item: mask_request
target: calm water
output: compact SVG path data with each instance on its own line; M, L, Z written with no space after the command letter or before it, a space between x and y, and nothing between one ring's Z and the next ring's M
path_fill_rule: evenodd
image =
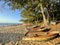
M19 25L21 23L0 23L0 26L10 26L15 25Z

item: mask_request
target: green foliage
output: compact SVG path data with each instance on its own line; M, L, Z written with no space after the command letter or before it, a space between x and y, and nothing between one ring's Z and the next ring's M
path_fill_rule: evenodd
M35 21L39 21L39 23L42 19L43 21L43 19L40 8L40 3L42 3L44 9L46 7L48 13L49 11L49 15L51 19L53 19L53 15L55 15L55 13L57 13L56 16L58 13L59 9L58 2L57 4L55 0L55 2L52 0L53 1L49 0L3 0L10 3L8 5L12 7L13 10L18 9L23 9L24 7L24 9L21 14L21 18L22 17L24 18L20 21L26 22L30 22L35 23ZM58 18L60 17L56 17L54 16L54 18ZM45 9L45 11L44 14L46 11ZM46 17L46 14L45 15Z
M22 17L30 22L32 22L32 23L38 20L39 22L40 20L42 17L43 16L39 14L34 11L29 9L30 10L26 9L22 12L22 16L21 14Z

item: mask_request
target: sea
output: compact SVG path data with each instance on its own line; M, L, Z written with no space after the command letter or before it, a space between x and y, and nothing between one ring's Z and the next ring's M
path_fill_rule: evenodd
M0 26L9 26L18 25L22 25L19 23L0 23Z

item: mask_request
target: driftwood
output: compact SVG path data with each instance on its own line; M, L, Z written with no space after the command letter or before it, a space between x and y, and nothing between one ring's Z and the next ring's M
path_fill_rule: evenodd
M44 36L43 35L41 36L37 36L39 35L32 37L23 37L22 40L26 40L30 41L28 40L33 41L39 41L48 40L53 38L58 35L57 34L57 33L53 34L49 34Z
M35 35L31 37L32 36L26 36L21 39L23 40L28 40L29 42L29 40L33 41L37 40L35 41L40 41L52 39L58 35L59 35L59 31L51 31L53 32L49 32L45 35L41 35L35 34ZM32 35L33 35L33 34L32 33Z
M28 28L29 31L49 31L51 29L49 28L44 27L42 28L39 27L35 28Z

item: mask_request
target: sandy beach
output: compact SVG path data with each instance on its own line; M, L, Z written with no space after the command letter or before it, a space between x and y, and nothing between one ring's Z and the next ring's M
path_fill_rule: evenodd
M60 37L58 37L52 40L39 42L40 41L23 41L21 40L24 35L27 31L25 28L27 28L25 26L21 25L16 25L14 26L6 26L0 27L0 45L27 45L25 44L30 45L58 45L56 44L60 43ZM56 25L50 25L51 29L50 31L52 31L56 30L60 31L60 23Z
M22 25L14 25L14 26L0 26L0 43L2 43L1 45L2 45L3 43L8 43L12 41L12 42L17 42L17 41L20 41L23 35L25 34L26 31L23 30L26 28L23 26ZM24 31L24 32L23 32ZM9 45L9 44L8 45Z
M21 43L19 44L23 45L27 45L25 44L30 45L60 45L60 36L57 37L51 40L45 41L21 41ZM60 23L56 24L58 25L50 25L48 26L52 29L48 32L55 31L59 31L60 33Z

